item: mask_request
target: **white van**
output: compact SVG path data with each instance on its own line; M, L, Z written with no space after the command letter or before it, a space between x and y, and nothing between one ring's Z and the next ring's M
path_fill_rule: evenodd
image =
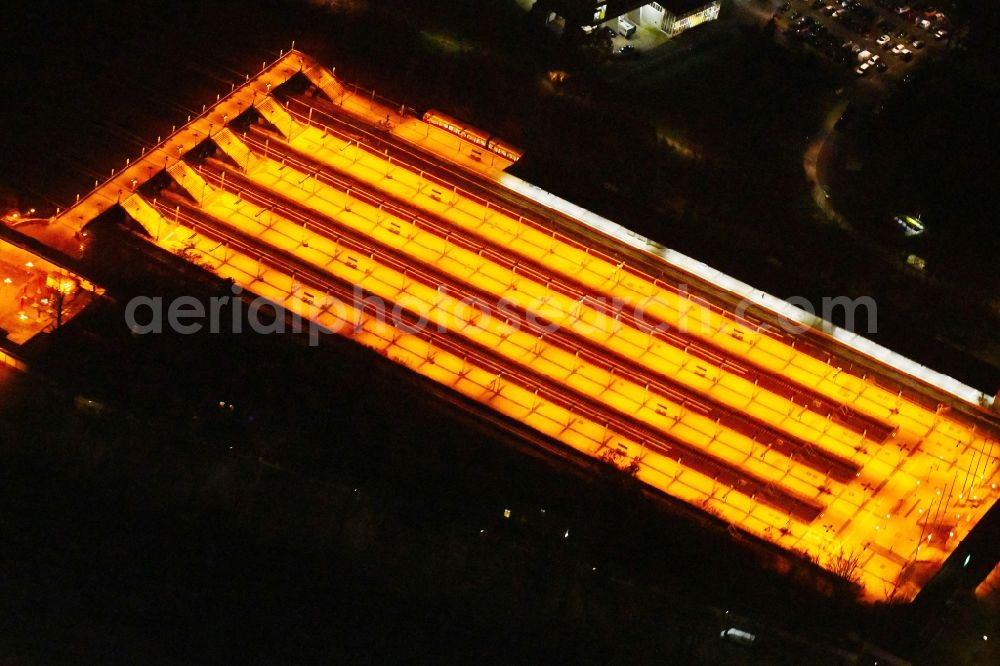
M633 36L637 29L635 24L623 17L619 17L619 33L627 39Z

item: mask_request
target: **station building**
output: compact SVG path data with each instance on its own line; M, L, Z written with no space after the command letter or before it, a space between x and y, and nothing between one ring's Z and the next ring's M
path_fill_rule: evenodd
M97 296L104 293L102 289L58 263L59 259L56 254L47 252L43 246L30 244L30 238L7 226L12 224L12 216L8 214L0 218L0 258L0 366L10 366L23 371L26 367L23 362L25 345L38 335L52 331L78 314Z

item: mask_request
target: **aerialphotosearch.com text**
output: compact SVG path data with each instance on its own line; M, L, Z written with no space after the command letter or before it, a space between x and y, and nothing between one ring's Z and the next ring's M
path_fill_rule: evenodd
M285 305L254 295L233 284L230 295L216 296L204 300L189 295L167 300L161 297L137 296L126 303L125 318L129 330L138 335L171 333L188 336L201 333L308 334L310 346L318 346L321 335L338 334L352 335L363 328L382 334L392 329L407 334L460 332L471 327L501 331L526 331L542 337L562 329L584 336L631 327L653 335L670 331L698 336L711 336L719 331L718 308L681 285L670 299L655 296L637 304L601 295L575 297L556 293L541 299L491 299L465 294L442 284L437 288L432 302L403 292L390 302L355 285L348 296L317 295L303 288L293 289ZM744 299L730 310L742 325L761 332L772 329L796 335L811 329L829 330L833 319L840 317L840 327L854 333L859 323L869 335L877 330L877 304L871 297L822 297L818 310L806 297L791 297L785 300L803 313L796 321L785 316L771 316L772 323L763 322L758 315L749 320L746 315L756 305ZM676 315L668 322L662 319L664 311Z

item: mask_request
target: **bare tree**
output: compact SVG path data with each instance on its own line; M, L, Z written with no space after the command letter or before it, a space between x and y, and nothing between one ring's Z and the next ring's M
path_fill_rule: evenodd
M842 545L838 553L829 557L826 568L834 574L849 583L855 584L859 584L863 553L856 551L846 552Z

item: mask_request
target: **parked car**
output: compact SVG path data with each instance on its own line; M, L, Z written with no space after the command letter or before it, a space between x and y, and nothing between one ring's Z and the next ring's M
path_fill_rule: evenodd
M871 67L867 62L863 62L855 69L855 73L859 76L865 76L868 72Z
M624 59L630 59L638 57L639 53L635 48L635 47L629 44L626 44L615 51L615 55Z
M924 48L925 44L923 41L919 40L915 40L910 43L913 48L918 50Z
M887 34L883 34L878 38L876 43L880 46L883 46L890 42L891 42L891 36Z

